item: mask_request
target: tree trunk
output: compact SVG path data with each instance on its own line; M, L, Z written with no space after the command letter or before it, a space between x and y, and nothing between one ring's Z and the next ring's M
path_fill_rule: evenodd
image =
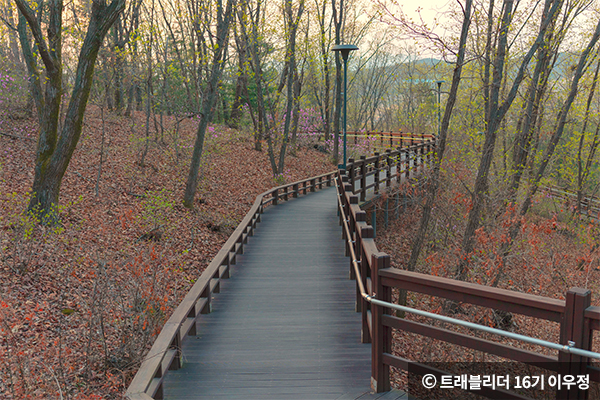
M40 213L40 217L43 222L53 223L58 220L57 210L61 182L81 134L83 118L92 83L94 68L100 46L109 29L125 6L125 0L114 0L108 5L102 2L94 2L87 32L79 55L76 76L65 119L60 136L58 134L62 85L61 34L62 30L62 0L54 0L49 3L50 15L48 23L48 43L43 36L42 29L34 12L24 0L15 0L22 17L27 21L37 45L38 51L46 70L47 79L44 97L41 99L41 89L34 86L32 93L38 105L38 114L40 118L40 132L36 154L35 174L29 206L30 211ZM33 59L24 24L21 24L20 39L27 62L29 74L32 78L41 78Z
M544 175L545 170L564 131L569 111L574 101L578 91L578 84L584 72L588 57L600 38L600 22L598 22L595 31L586 48L581 55L573 77L571 83L569 93L563 104L557 117L553 135L542 157L541 163L525 198L519 210L519 216L522 217L527 213L532 203L532 200L538 190L540 181ZM500 247L500 252L502 259L499 270L494 279L491 285L497 286L503 275L503 271L513 242L521 228L522 218L518 218L509 228L509 235L507 239Z
M294 85L297 79L296 54L296 37L298 25L304 9L304 1L300 0L296 16L293 15L292 4L292 0L286 0L285 7L286 18L288 22L287 30L288 38L288 45L287 58L288 62L287 77L287 100L284 127L283 138L279 154L279 161L277 170L277 174L283 174L284 168L285 156L289 139L293 107L294 103Z
M3 8L4 16L9 26L7 30L9 39L9 50L8 54L9 62L19 69L24 67L22 63L21 56L20 58L21 53L19 52L17 36L13 28L14 26L14 17L13 10L11 6L10 2L6 2L5 6Z
M447 140L449 124L457 96L461 77L462 67L464 63L467 38L471 19L472 0L466 0L464 11L464 16L459 45L459 49L453 75L451 87L448 97L440 130L440 135L437 141L434 156L434 161L427 193L426 202L422 214L419 229L412 246L411 256L406 267L407 271L414 271L424 242L427 231L432 209L434 205L437 192L439 185L439 177ZM398 304L402 305L406 305L406 291L402 290L399 297ZM403 312L399 316L404 317Z
M498 128L516 96L520 85L524 77L526 69L531 59L543 42L548 27L562 5L562 0L546 0L540 31L534 43L523 59L511 88L505 101L499 107L499 97L508 46L508 32L512 21L514 0L505 0L497 51L493 69L493 78L490 92L489 105L489 120L484 145L473 192L472 205L463 237L461 253L457 270L457 279L465 281L470 257L474 248L475 232L480 225L480 217L488 187L488 176L494 152Z
M250 104L248 100L243 98L245 91L247 91L247 77L245 64L247 60L247 42L241 38L234 26L235 41L238 55L238 68L234 101L233 102L231 108L230 117L228 125L232 128L238 129L240 120L242 116L242 105L247 103Z
M598 145L598 138L600 130L600 124L597 126L587 159L585 165L583 163L583 150L585 137L585 133L589 119L591 104L594 96L600 70L600 58L598 58L593 80L587 100L583 126L582 125L581 135L578 146L577 159L577 198L576 206L574 210L574 214L581 214L581 205L583 194L584 185L589 175L590 170ZM596 57L599 56L598 51L597 50Z
M197 131L197 135L195 143L183 201L184 206L188 208L193 208L194 199L197 187L200 162L202 154L206 130L209 122L212 121L219 83L224 66L223 58L228 35L234 0L227 0L226 11L223 11L223 6L220 0L217 4L217 11L218 18L216 47L212 62L210 76L206 91L203 94L203 100L201 116Z

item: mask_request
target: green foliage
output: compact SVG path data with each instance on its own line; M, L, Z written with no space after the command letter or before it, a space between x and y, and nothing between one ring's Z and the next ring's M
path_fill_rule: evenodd
M559 185L574 189L578 188L578 177L580 165L579 156L578 157L580 140L583 139L581 159L582 167L584 167L593 143L593 134L588 132L577 132L567 137L560 145L557 150L557 160L554 171L552 175L557 181ZM599 180L599 168L597 163L592 163L587 183L592 186ZM584 187L586 186L584 181Z
M0 224L3 228L0 232L0 260L11 268L13 272L24 275L44 265L47 259L54 254L65 230L60 223L48 223L47 216L52 216L53 222L57 221L59 216L67 211L79 201L68 203L57 207L49 213L43 213L37 209L27 211L27 205L30 197L29 193L19 194L15 192L3 195L4 200L0 206Z
M142 210L141 217L144 222L145 229L151 230L155 230L161 227L169 227L169 214L171 214L174 206L173 196L171 192L163 188L158 191L146 191L146 197L142 202Z
M23 118L23 111L26 111L28 100L28 91L27 78L19 69L11 68L4 71L0 70L0 128L1 130L3 120L18 118ZM0 64L2 64L2 59L0 56Z

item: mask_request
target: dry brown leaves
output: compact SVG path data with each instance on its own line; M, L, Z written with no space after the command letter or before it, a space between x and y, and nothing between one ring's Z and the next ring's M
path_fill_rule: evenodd
M220 248L255 199L256 195L275 185L266 154L254 150L250 134L218 126L210 126L206 143L195 210L190 212L181 205L197 121L192 119L181 120L177 132L175 117L164 117L164 132L155 132L152 124L144 166L139 165L145 144L144 115L136 113L133 118L120 117L104 111L104 122L98 108L90 106L86 116L83 134L61 186L62 226L57 230L40 227L23 213L32 181L37 123L27 119L5 122L2 129L23 139L0 135L0 335L0 398L120 398L145 352L169 314ZM327 155L300 147L296 157L287 157L285 178L290 182L333 170ZM96 197L103 128L105 137L103 166Z

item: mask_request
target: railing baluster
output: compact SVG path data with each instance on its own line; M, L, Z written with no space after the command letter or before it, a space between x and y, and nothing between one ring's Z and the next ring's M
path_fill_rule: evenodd
M375 173L374 178L375 187L374 188L374 193L377 194L379 193L379 187L380 175L379 177L380 171L380 154L379 152L375 152L375 157L377 157L374 164Z
M405 171L404 169L405 174L405 178L408 180L410 177L410 170L411 146L410 146L406 148L405 155Z
M591 304L591 291L587 289L574 288L569 290L567 294L565 310L561 324L560 344L569 345L586 350L591 350L591 337L589 329L585 329L585 323L584 312ZM586 371L586 366L589 361L583 357L560 351L558 359L562 370L561 375L584 375ZM558 391L556 398L562 400L588 400L588 391L579 389L578 386L574 386L572 390L565 390L564 388Z
M360 156L361 160L360 170L361 175L360 184L360 201L365 201L366 199L366 189L365 191L366 183L366 156Z
M391 149L387 149L386 152L385 158L386 168L386 187L390 187L391 185L391 159L390 155L391 153Z
M390 391L389 366L383 363L383 354L392 352L391 345L392 333L390 327L382 325L382 315L390 313L389 309L376 305L371 304L372 328L372 366L371 387L374 392L379 393ZM381 252L372 255L371 262L371 275L373 291L372 295L378 299L387 302L391 302L391 288L383 286L379 275L379 270L390 267L390 256Z
M355 189L356 171L356 167L354 164L355 161L354 158L349 158L346 172L350 174L349 175L350 182L352 186L352 193L355 193Z

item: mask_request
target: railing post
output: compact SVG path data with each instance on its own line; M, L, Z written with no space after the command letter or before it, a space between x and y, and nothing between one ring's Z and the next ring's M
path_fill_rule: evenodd
M380 152L376 152L374 153L376 158L374 167L375 171L374 180L375 185L374 189L374 193L377 194L379 193L379 187L380 175L379 177L380 171Z
M298 196L299 189L299 185L297 183L293 185L293 195L292 193L293 198L297 198Z
M375 238L376 236L376 232L377 226L376 222L377 220L376 213L376 209L375 205L374 205L371 211L371 225L373 229L373 236L371 237Z
M365 201L366 199L366 189L365 191L366 183L366 156L360 156L361 160L361 175L359 193L360 191L360 201Z
M396 163L395 161L396 171L396 181L399 185L401 183L402 155L403 151L401 147L397 148L398 153L396 157Z
M408 180L410 177L410 165L411 151L412 147L410 146L406 148L405 157L405 178Z
M346 216L348 219L348 225L350 236L348 240L354 241L354 244L347 243L345 256L351 256L350 249L350 245L354 246L356 242L355 237L355 223L356 223L352 214L350 206L353 204L358 204L358 197L349 193L349 203L345 209ZM350 279L354 279L354 270L351 263L350 270ZM355 247L355 249L355 255L357 252Z
M204 306L200 311L200 314L209 314L212 310L212 295L210 291L210 284L208 284L201 294L199 298L206 298L207 300L206 304Z
M373 230L371 226L368 225L361 227L359 235L361 239L360 242L360 247L358 248L357 257L360 253L359 259L360 263L360 272L362 280L363 285L366 289L367 287L366 279L367 275L367 271L369 267L369 259L368 261L365 252L364 254L362 242L365 239L373 239ZM369 334L368 325L366 325L366 309L364 300L361 295L358 283L356 285L356 312L362 312L363 316L363 333L365 330L365 325L367 338ZM364 332L362 337L365 338Z
M273 199L272 203L273 205L277 205L278 203L278 189L275 189L273 192Z
M591 291L587 289L573 288L568 291L566 299L566 304L561 324L560 343L564 345L569 345L586 350L591 350L591 338L589 326L585 327L585 321L584 312L591 304ZM581 375L585 374L588 358L583 357L560 351L558 358L562 375ZM559 390L556 398L563 400L584 400L588 399L588 391L579 389L576 384L570 390L564 389Z
M169 366L169 370L177 370L181 368L182 367L181 356L181 342L180 333L178 332L174 337L172 343L171 341L170 349L174 349L176 352L176 354L170 367ZM161 368L162 370L162 365Z
M288 190L289 186L285 186L284 190L284 194L283 197L285 201L288 201Z
M391 149L387 149L385 158L386 162L386 187L390 187L391 185L391 156L390 158Z
M391 353L391 343L392 333L390 327L384 327L382 323L382 315L390 313L389 309L377 305L371 304L372 328L372 366L371 387L374 392L379 393L390 391L389 366L383 363L383 353ZM372 284L374 292L372 296L382 301L391 302L391 291L389 287L384 287L381 283L379 272L380 269L389 268L390 264L390 256L381 252L372 255L371 264L371 274Z
M421 171L423 171L423 169L425 166L425 143L423 142L421 142L420 147L421 145L420 152L421 156L420 157L420 163Z
M352 186L352 192L355 193L355 183L354 185L355 179L355 167L354 162L355 162L354 158L349 158L346 171L348 172L350 182Z
M354 252L357 257L358 261L362 255L362 240L359 234L356 230L358 222L366 222L366 212L362 210L356 212L354 219L350 217L352 224L350 231L352 236L354 240ZM349 279L353 280L357 278L351 261L350 268ZM358 204L358 196L353 196L356 200L356 204Z

